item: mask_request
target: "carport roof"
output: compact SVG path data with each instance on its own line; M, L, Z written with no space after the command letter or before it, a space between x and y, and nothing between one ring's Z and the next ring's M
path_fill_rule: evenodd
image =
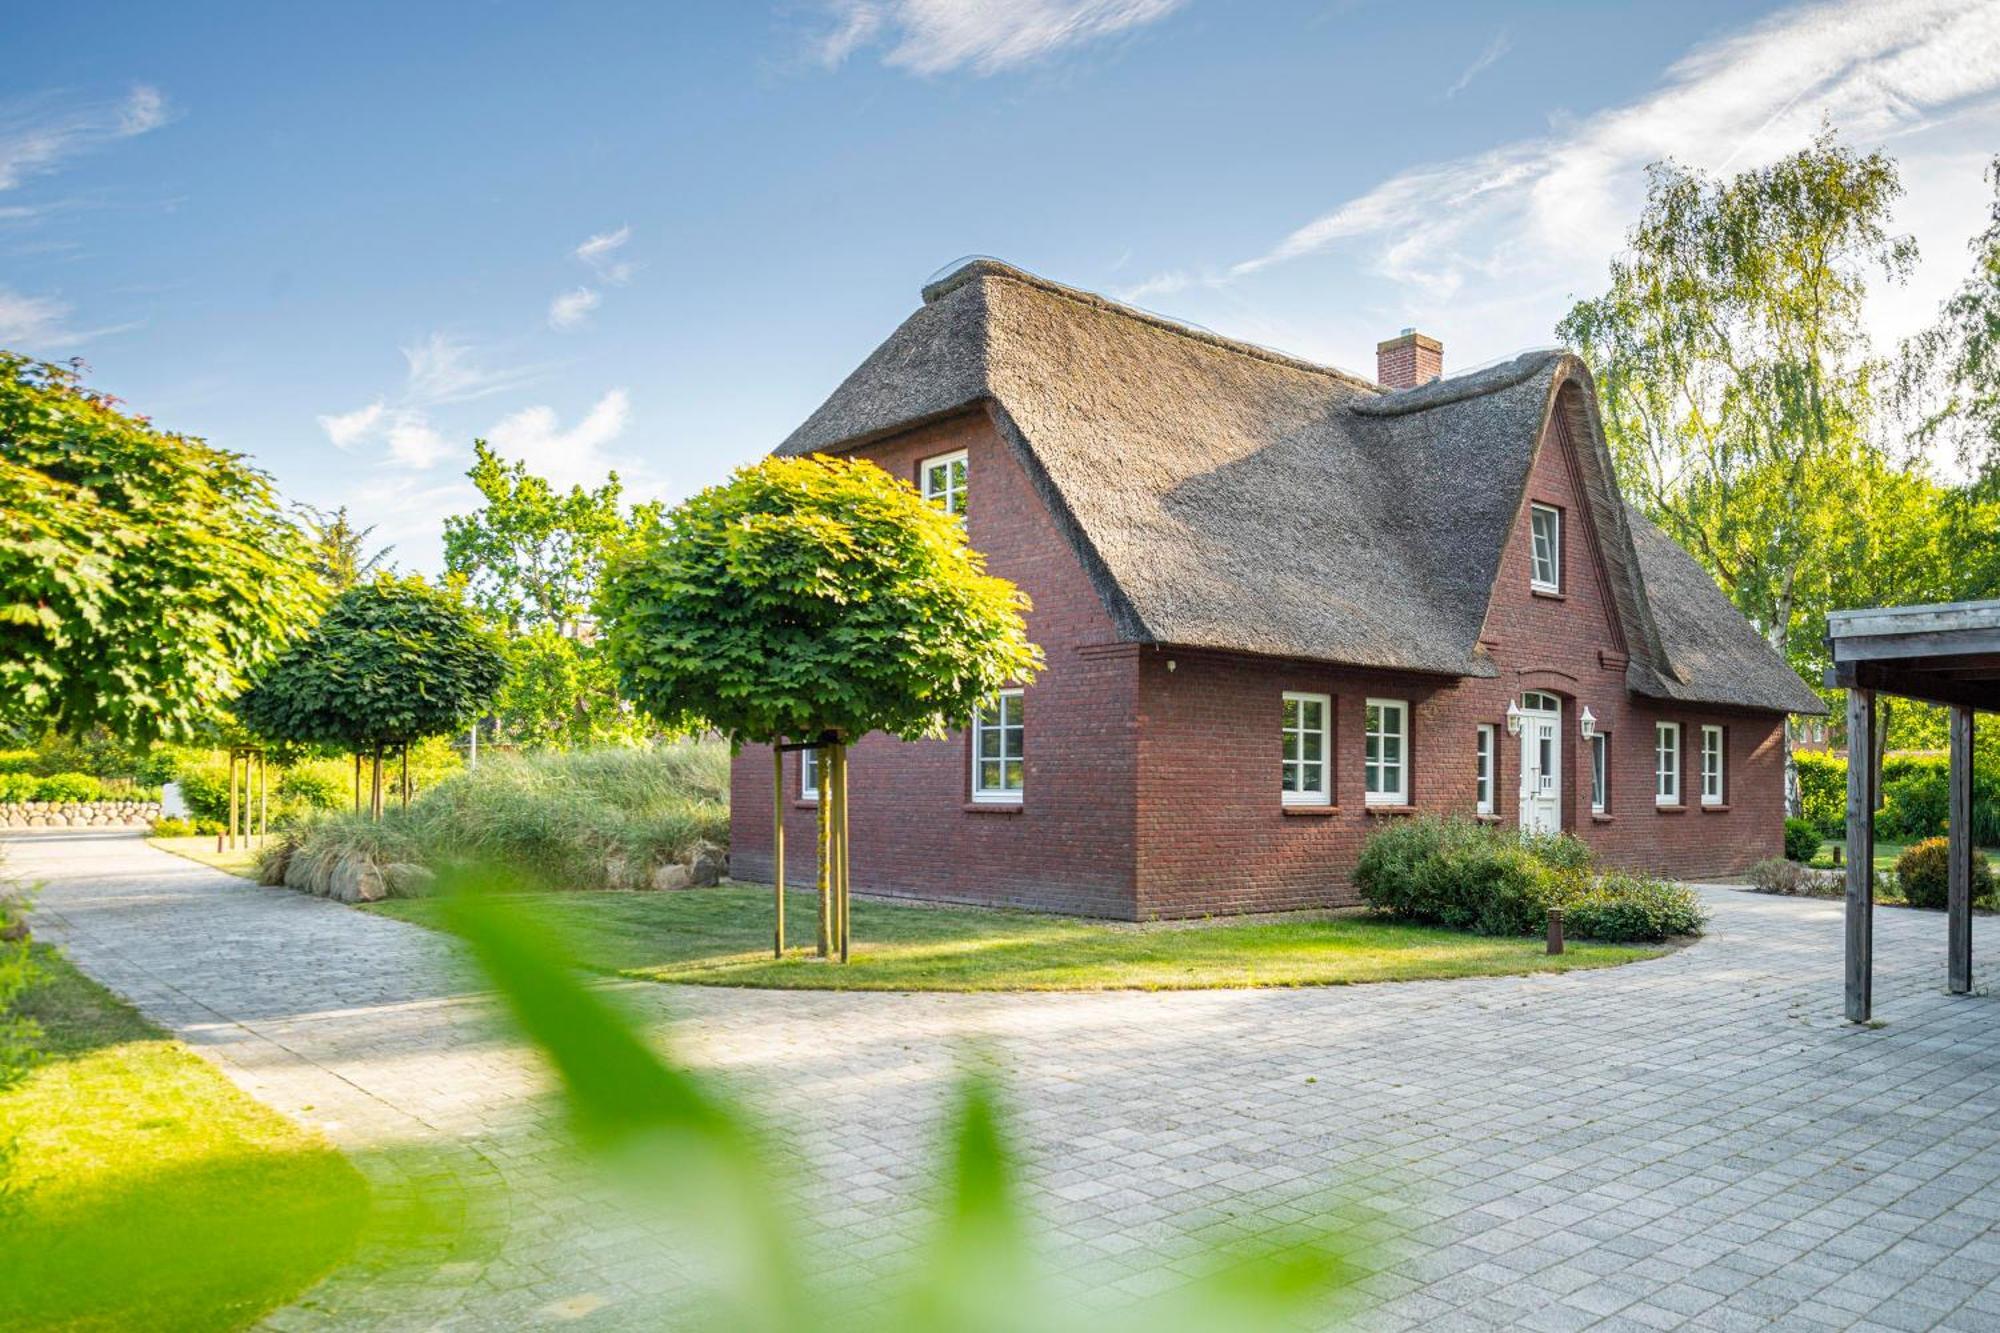
M1959 704L1983 711L2000 711L2000 600L1833 612L1829 615L1827 641L1833 660L1826 682L1832 687L1869 689L1938 704Z

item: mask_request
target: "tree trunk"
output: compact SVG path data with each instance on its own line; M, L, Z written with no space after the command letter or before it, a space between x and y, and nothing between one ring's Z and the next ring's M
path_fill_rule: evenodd
M373 748L371 771L370 806L371 820L380 821L384 811L384 779L383 762L384 744L378 741Z
M411 786L409 769L408 745L407 741L401 748L401 807L404 811L408 810L411 797Z
M362 757L360 752L353 752L353 811L359 814L362 808L362 785L361 781Z

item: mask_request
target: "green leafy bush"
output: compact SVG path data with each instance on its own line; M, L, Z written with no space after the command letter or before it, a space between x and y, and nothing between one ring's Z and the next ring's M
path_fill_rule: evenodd
M1844 893L1844 875L1840 872L1817 870L1788 859L1772 858L1755 864L1748 873L1750 884L1758 892L1790 896L1839 897Z
M323 761L293 767L284 771L275 781L275 789L280 798L314 810L338 810L351 803L352 787L350 775L342 771L344 766L337 761Z
M0 775L32 772L37 752L32 749L0 749Z
M30 772L0 773L0 801L23 802L35 800L42 780Z
M164 817L151 822L151 836L167 838L193 836L196 831L194 824L188 820L176 817Z
M1898 859L1895 868L1896 883L1909 906L1935 910L1943 909L1947 905L1949 888L1949 843L1945 837L1922 840L1907 848ZM1972 856L1971 895L1974 903L1991 904L1994 899L1995 886L1990 866L1985 855L1975 849Z
M1824 837L1835 837L1844 826L1847 764L1844 758L1822 751L1798 751L1792 755L1800 788L1802 816L1817 827Z
M84 772L57 773L39 780L34 799L44 802L84 802L97 800L102 794L102 783L96 778Z
M1701 933L1708 916L1697 895L1690 888L1648 876L1611 871L1563 908L1567 933L1583 938L1613 941L1658 941Z
M1801 818L1787 818L1784 828L1784 841L1785 857L1789 860L1802 863L1812 860L1817 854L1823 839L1817 826L1809 820Z

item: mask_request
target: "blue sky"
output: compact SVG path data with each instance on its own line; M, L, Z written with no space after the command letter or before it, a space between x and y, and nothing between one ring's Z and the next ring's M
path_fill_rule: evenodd
M1926 257L1910 286L1876 300L1870 322L1884 343L1914 328L1960 277L1988 196L1979 171L2000 140L2000 5L1962 0L1510 5L1146 0L793 0L762 4L74 5L42 10L30 31L10 31L0 101L0 345L48 358L85 357L94 382L166 425L253 455L299 501L353 507L412 569L434 569L441 516L469 506L463 472L476 434L562 481L593 481L615 465L635 491L677 498L780 440L916 303L921 282L955 257L982 252L1230 334L1366 371L1375 341L1413 323L1445 340L1449 370L1546 342L1572 297L1594 293L1642 194L1645 163L1670 154L1712 170L1747 166L1798 147L1824 115L1858 145L1895 152L1910 188L1899 217Z

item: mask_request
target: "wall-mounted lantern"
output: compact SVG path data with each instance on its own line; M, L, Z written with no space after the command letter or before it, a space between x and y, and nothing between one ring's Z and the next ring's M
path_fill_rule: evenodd
M1522 714L1517 702L1510 700L1505 714L1506 729L1511 736L1519 736L1522 726Z
M1581 711L1579 722L1582 738L1587 741L1593 739L1597 732L1597 721L1590 709L1586 706Z

